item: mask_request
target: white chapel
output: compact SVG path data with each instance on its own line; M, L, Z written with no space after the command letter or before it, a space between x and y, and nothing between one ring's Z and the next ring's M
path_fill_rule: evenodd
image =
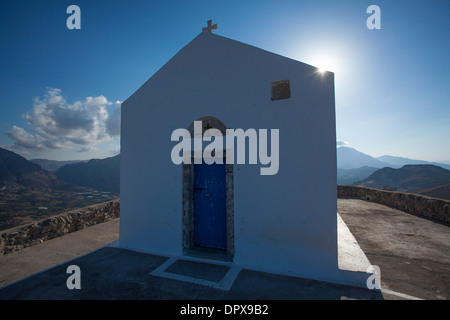
M121 131L121 192L120 247L166 256L196 256L207 260L222 259L249 269L341 282L350 276L338 268L335 101L334 76L332 72L320 73L316 67L212 33L210 25L184 47L153 75L122 104ZM230 151L235 158L207 164L201 152L210 142L202 138L211 129L223 136L223 142L231 130L241 129L249 135L232 146L223 144L223 152ZM185 144L191 146L183 151L184 163L173 163L172 152L182 139L172 140L173 132L182 128L187 134ZM272 151L272 161L277 153L277 167L269 174L262 174L262 169L270 166L261 154L269 156ZM246 161L236 159L243 148ZM261 129L266 129L268 134L263 138ZM254 151L258 157L251 160ZM269 146L264 151L264 141Z

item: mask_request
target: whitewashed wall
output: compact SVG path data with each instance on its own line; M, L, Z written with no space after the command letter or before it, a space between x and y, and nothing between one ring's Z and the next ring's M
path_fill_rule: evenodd
M171 163L171 149L177 143L170 140L172 130L179 128L186 128L196 119L206 116L218 117L228 128L280 129L280 166L278 174L271 176L260 176L260 165L234 165L234 185L235 263L255 269L327 278L335 276L337 268L336 153L334 86L333 74L319 75L314 67L213 34L202 33L184 48L122 105L121 165L121 209L120 246L168 255L182 255L182 168ZM291 99L271 101L271 81L290 79Z

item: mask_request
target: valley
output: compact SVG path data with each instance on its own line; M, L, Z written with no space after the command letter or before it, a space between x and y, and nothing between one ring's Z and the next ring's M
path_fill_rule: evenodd
M24 187L11 186L0 188L0 230L4 230L25 224L78 208L80 208L107 201L111 201L119 198L117 195L106 192L102 192L86 189L81 189L77 191L63 191L43 189L44 190L32 189Z

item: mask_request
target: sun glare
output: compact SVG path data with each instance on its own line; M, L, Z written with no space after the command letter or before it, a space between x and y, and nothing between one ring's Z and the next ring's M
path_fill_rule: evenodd
M327 71L336 72L336 71L338 64L332 57L322 56L320 57L319 57L313 61L313 65L314 65L318 68L318 72L322 74L326 72Z

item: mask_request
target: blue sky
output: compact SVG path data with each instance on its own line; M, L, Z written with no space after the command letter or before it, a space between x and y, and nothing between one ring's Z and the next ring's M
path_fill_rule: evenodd
M125 100L174 55L197 35L209 18L218 24L217 34L317 66L323 66L335 72L337 137L348 145L373 156L391 155L431 161L450 160L450 2L446 0L420 1L366 1L362 0L324 1L243 0L137 1L2 1L0 5L0 145L29 158L45 158L59 160L101 158L116 154L119 150L119 125L120 103ZM366 27L367 7L374 4L381 8L381 30L370 30ZM81 8L81 30L68 30L66 8L73 3Z

